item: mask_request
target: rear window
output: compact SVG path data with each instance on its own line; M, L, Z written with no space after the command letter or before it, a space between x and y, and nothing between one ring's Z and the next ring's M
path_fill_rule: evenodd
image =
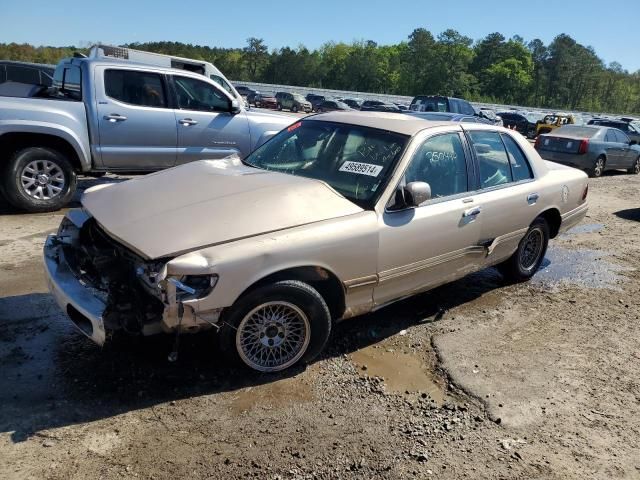
M23 83L30 84L41 84L40 75L38 70L34 68L12 65L6 65L6 72L7 80L10 81Z
M56 68L54 75L53 86L60 92L71 98L78 100L82 100L81 71L79 67L75 65L66 65Z
M120 70L107 70L104 76L105 88L107 96L125 103L139 106L150 107L163 108L167 106L166 97L162 80L160 75L153 73L136 71Z
M427 112L447 112L449 111L447 99L442 97L415 97L412 102L410 106L411 110Z
M591 138L599 132L598 128L583 126L564 126L555 130L553 133L554 136L567 136L587 138Z

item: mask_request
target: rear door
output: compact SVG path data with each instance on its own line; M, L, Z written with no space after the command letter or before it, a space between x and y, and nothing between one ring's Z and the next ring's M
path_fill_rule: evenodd
M177 164L206 159L220 159L236 153L243 158L250 153L251 138L247 118L244 112L231 114L231 99L218 86L194 78L178 75L172 75L172 81L173 89L175 93L177 107L174 111L174 121L177 125L178 133L178 147Z
M606 165L609 168L619 168L624 162L623 158L624 156L624 149L619 137L616 134L616 129L610 128L606 130L605 141L605 149L607 158Z
M487 266L511 255L536 215L537 210L535 206L539 198L539 193L536 189L532 170L525 155L514 139L508 134L495 131L480 130L474 131L471 126L466 128L479 173L479 182L478 189L473 195L475 203L481 211L478 216L481 222L480 243L489 248L489 254L484 261Z
M163 74L151 71L105 67L96 67L95 72L97 125L99 130L100 144L96 150L99 154L104 168L116 170L155 170L173 166L176 160L177 132L174 113L168 102L166 79Z

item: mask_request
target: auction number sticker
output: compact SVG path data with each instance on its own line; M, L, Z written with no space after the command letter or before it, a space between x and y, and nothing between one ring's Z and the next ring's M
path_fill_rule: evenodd
M356 162L350 161L345 161L342 165L338 171L366 175L376 177L379 175L383 168L382 166L365 163Z

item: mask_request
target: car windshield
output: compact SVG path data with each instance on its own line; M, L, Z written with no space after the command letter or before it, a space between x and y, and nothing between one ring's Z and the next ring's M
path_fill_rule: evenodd
M409 137L400 134L354 125L320 121L306 120L292 125L278 134L247 157L243 162L257 168L320 180L326 183L345 197L364 208L372 208L376 198L386 183Z
M300 95L293 95L293 99L299 102L306 102L306 100Z

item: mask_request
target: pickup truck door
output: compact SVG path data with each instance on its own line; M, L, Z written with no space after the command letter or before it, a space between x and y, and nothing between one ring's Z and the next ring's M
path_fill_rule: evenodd
M378 305L454 280L476 270L483 259L485 249L479 246L481 211L469 191L471 171L464 139L461 132L452 132L429 137L415 151L401 181L401 185L418 181L430 183L433 198L419 207L395 211L392 203L379 218L379 248L378 269L379 281L374 290L374 303Z
M244 112L233 114L231 110L231 99L222 89L215 85L189 77L178 75L172 75L172 82L176 98L176 108L173 112L178 131L178 147L177 164L187 163L195 160L224 158L232 154L237 153L243 158L250 153L251 138L248 120Z
M99 132L99 145L96 149L105 169L139 171L156 170L171 167L176 163L177 141L177 130L173 110L170 106L166 78L160 73L139 69L108 67L96 67L94 74L96 98L96 122Z

